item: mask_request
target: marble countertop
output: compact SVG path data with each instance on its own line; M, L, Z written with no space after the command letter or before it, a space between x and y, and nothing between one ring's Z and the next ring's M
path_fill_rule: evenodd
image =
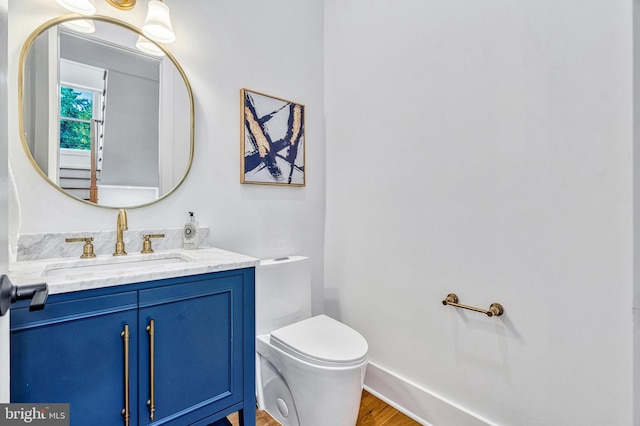
M259 265L259 259L221 249L204 247L196 250L173 249L167 250L158 250L149 254L131 254L124 256L100 255L91 259L69 258L60 258L20 261L9 265L9 277L15 286L47 282L51 294L93 289L170 278L251 267Z

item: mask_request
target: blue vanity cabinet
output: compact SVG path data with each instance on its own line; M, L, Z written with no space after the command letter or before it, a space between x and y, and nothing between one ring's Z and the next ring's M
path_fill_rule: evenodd
M139 366L139 425L151 423L151 413L153 407L153 420L167 424L186 425L232 405L242 402L243 394L242 330L233 326L243 324L243 306L242 301L243 281L241 275L221 278L203 277L199 280L188 283L144 290L139 293Z
M71 425L113 426L124 423L120 412L124 406L124 342L121 334L128 324L130 329L129 346L136 347L135 329L130 326L137 324L137 292L125 292L120 294L56 301L54 295L43 311L29 312L27 306L11 310L11 348L10 389L12 402L54 403L70 403ZM135 377L137 364L130 361L130 374Z
M98 425L125 425L121 412L125 405L129 406L129 425L208 425L235 411L240 411L245 426L255 426L255 369L254 269L249 268L191 276L50 296L44 311L28 312L27 306L11 310L11 399L15 402L70 402L71 426ZM121 333L125 324L129 329L128 365L124 362L125 345ZM128 395L129 404L125 404L125 372L128 367L129 379ZM73 314L72 305L83 314ZM44 320L47 314L57 320Z

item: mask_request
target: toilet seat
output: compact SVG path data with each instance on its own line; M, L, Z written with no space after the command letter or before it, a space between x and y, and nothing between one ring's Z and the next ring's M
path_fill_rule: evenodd
M346 367L362 364L367 361L368 345L363 336L351 328L325 315L318 315L290 325L271 332L270 343L275 347L297 358L312 364L321 366Z

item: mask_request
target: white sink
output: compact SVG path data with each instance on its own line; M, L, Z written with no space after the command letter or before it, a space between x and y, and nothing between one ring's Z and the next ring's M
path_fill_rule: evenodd
M60 277L81 275L99 273L111 274L124 273L128 271L145 270L159 266L169 266L186 263L192 261L193 259L180 253L172 253L167 253L147 254L143 255L139 254L120 256L102 257L90 259L77 259L66 261L53 262L45 266L41 276L46 277Z

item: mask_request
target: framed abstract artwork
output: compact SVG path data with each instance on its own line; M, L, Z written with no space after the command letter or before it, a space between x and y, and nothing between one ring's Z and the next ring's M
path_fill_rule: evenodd
M241 93L241 183L253 184L282 185L295 186L305 186L305 106L294 102L242 88Z

